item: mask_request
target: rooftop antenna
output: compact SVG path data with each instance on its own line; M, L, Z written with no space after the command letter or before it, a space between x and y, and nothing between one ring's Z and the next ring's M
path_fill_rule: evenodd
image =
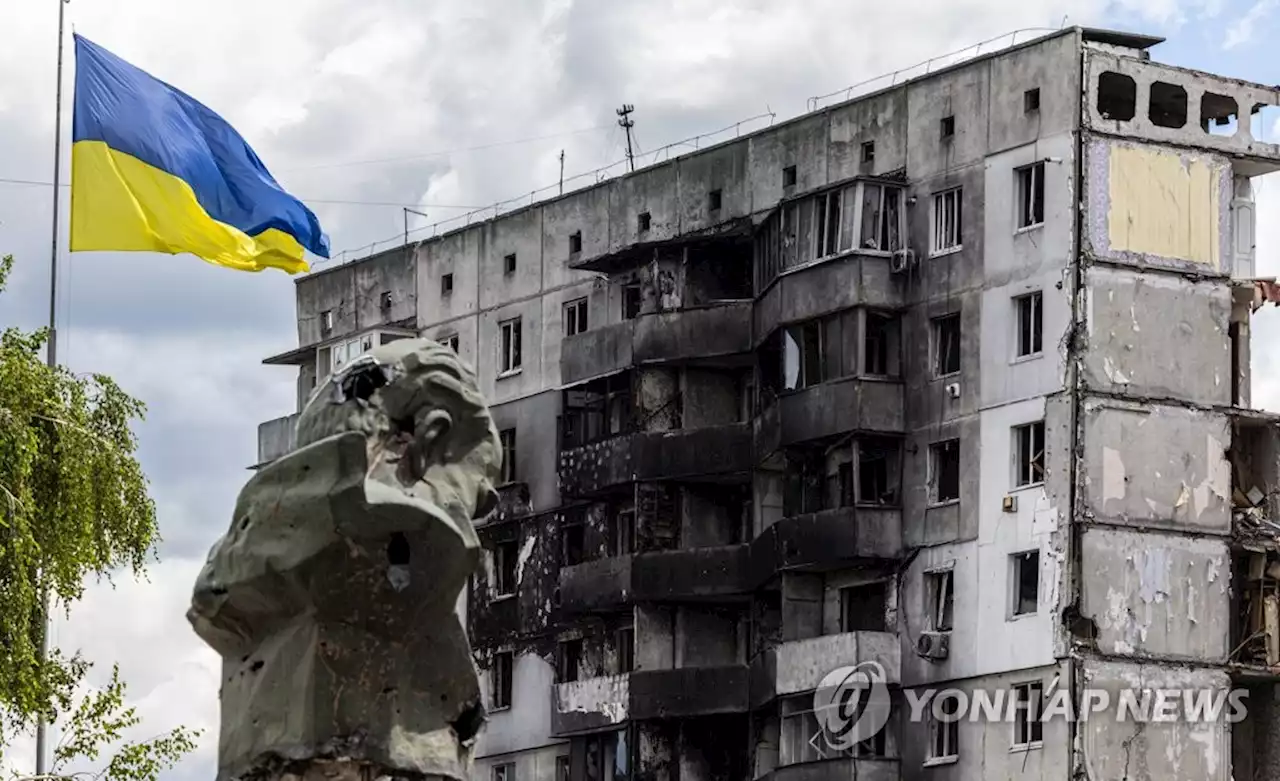
M620 118L618 122L619 126L623 127L626 132L627 144L627 158L630 172L634 172L634 157L632 141L632 129L634 125L634 121L630 119L629 115L635 110L633 105L629 104L625 104L615 112Z
M409 222L409 215L412 214L426 218L428 214L406 207L402 207L404 220L404 244L408 246Z
M564 169L565 153L563 149L559 152L559 169L560 173L559 178L559 194L563 196L564 174Z

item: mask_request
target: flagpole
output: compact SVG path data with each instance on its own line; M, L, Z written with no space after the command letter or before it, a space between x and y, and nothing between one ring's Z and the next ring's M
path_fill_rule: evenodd
M65 7L70 0L58 0L58 32L55 103L53 183L53 199L50 272L49 327L47 350L47 363L50 368L57 367L57 316L58 247L60 206L61 140L62 95L65 25ZM47 747L47 725L43 710L37 715L35 772L38 777L46 775ZM39 658L42 667L48 656L48 637L50 629L48 590L43 588L41 619L43 623L39 646Z

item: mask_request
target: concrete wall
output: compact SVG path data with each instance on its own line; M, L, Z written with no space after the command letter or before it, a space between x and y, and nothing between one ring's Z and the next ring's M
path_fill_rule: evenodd
M553 667L539 655L531 653L517 653L515 657L512 684L511 707L493 712L489 704L490 683L488 670L481 670L481 688L485 698L486 708L490 710L487 723L477 739L475 756L480 759L555 745L560 742L550 738L551 728L551 712L548 706L550 693L555 685Z
M477 756L472 777L480 781L486 781L493 778L493 770L496 766L509 763L515 763L515 777L519 781L561 781L555 774L558 757L569 757L569 743L565 742L551 746L503 755Z

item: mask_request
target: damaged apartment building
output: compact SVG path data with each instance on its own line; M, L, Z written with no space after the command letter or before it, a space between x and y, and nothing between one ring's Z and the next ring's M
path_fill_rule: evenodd
M1276 417L1250 409L1250 316L1275 288L1255 278L1253 178L1280 169L1280 147L1260 140L1261 111L1280 103L1277 89L1155 63L1147 51L1161 39L1073 27L970 60L573 193L301 279L296 287L300 348L267 361L299 367L298 404L348 360L379 341L422 335L449 345L475 367L505 448L499 505L477 525L485 554L464 601L489 722L475 745L480 781L1024 779L1280 779L1280 445ZM1036 720L1048 691L1247 687L1249 716L1238 724ZM837 752L822 740L811 693L829 670L871 660L884 666L895 710L886 729L855 747ZM910 720L906 692L945 688L1008 691L1018 714L1006 722ZM292 416L262 424L260 462L292 447Z

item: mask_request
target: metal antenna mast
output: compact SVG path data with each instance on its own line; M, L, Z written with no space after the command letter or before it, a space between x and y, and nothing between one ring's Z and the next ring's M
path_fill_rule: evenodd
M634 121L630 119L629 115L635 111L634 106L630 104L625 104L620 108L616 112L619 117L618 124L626 131L627 147L627 158L630 171L634 172L634 157L632 137L632 129L634 125Z

